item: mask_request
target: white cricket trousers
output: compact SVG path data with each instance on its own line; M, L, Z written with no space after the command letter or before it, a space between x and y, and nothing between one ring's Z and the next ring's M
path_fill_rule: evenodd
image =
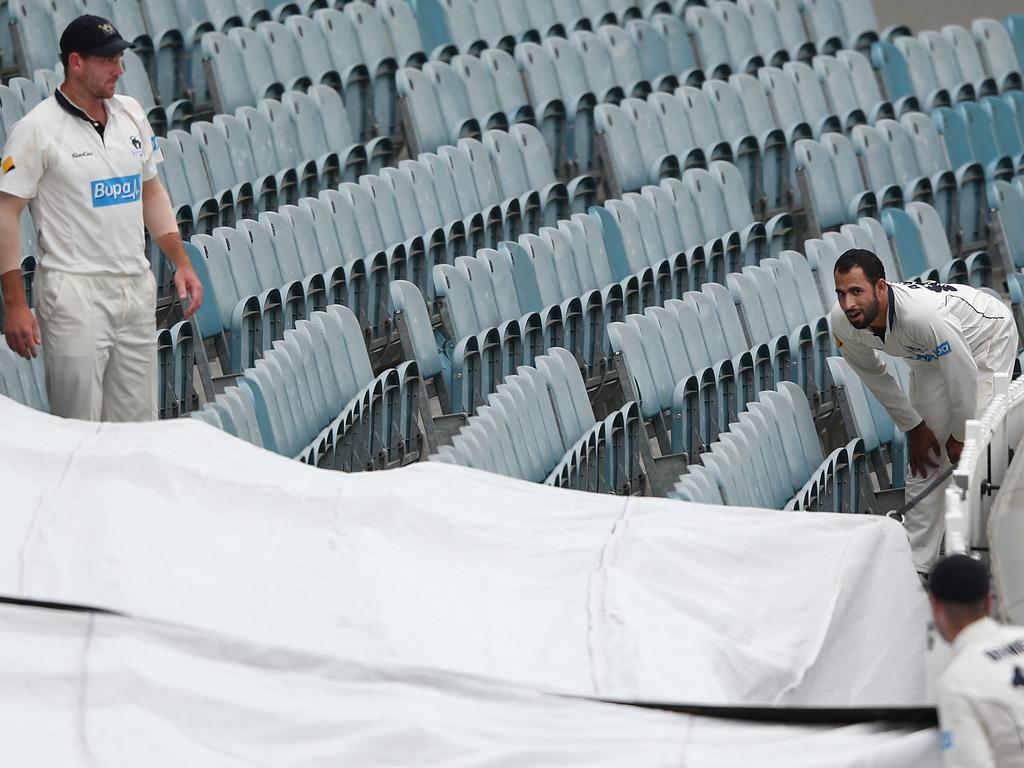
M950 465L944 446L954 427L950 422L951 398L941 373L927 363L913 363L911 372L909 397L916 410L935 435L941 448L938 464L926 477L911 477L908 466L905 494L906 504L919 496L935 474L945 471ZM904 525L909 539L916 568L919 572L930 573L938 558L945 527L945 485L941 485L905 514ZM1018 342L1018 333L1008 309L1005 323L994 331L990 338L988 348L979 362L976 415L980 416L993 396L994 374L998 372L1012 373Z
M63 417L94 421L148 421L156 418L157 364L155 330L156 281L149 269L140 275L122 276L105 274L87 275L40 269L34 277L34 301L42 338L46 385L52 413Z

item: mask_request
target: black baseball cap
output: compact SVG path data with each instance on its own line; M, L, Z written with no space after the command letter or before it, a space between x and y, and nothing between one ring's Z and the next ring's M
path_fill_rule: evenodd
M89 14L80 16L69 23L60 37L60 51L62 55L77 53L90 56L105 57L113 56L135 46L122 38L120 34L109 21L101 17Z
M988 569L984 563L964 554L946 556L938 562L930 574L928 582L928 591L936 599L941 602L973 604L982 601L988 596L990 589Z

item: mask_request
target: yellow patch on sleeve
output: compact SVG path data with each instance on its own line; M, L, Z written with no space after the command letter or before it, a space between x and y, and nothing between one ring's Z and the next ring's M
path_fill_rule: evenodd
M4 175L11 171L15 169L15 165L12 156L8 156L3 159L2 166L0 166Z

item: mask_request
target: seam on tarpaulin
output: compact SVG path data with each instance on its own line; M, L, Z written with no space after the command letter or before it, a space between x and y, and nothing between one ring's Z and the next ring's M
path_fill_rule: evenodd
M606 669L602 639L599 633L606 626L607 608L606 604L607 590L607 570L613 563L618 546L624 537L629 524L627 519L631 510L631 497L626 497L622 510L612 526L602 547L597 567L589 579L587 597L587 638L586 642L592 688L597 696L602 692L601 680Z
M842 550L839 562L834 572L832 596L829 605L829 611L827 620L823 622L823 629L815 639L814 647L809 660L798 669L791 684L784 686L772 700L772 704L777 705L800 686L806 678L809 671L816 666L821 656L826 643L833 630L843 588L843 581L840 575L846 567L850 552L851 545L848 538Z
M76 735L82 752L88 764L97 768L97 764L89 746L87 732L87 707L89 676L89 658L95 630L96 614L89 614L88 618L85 641L79 671L76 707Z
M76 458L85 445L103 431L103 426L98 424L95 432L87 436L71 451L64 468L58 480L41 494L40 499L33 514L31 523L22 544L19 559L19 589L24 593L26 576L28 552L39 531L40 521L48 505L50 497L59 491L68 476Z

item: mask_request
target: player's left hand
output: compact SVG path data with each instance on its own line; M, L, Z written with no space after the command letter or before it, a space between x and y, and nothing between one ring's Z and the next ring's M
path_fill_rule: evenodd
M950 436L946 442L945 447L947 455L951 464L956 465L958 464L960 458L964 443Z
M174 276L174 282L178 297L183 309L184 317L189 318L200 308L203 297L203 286L192 266L188 265L177 269Z

